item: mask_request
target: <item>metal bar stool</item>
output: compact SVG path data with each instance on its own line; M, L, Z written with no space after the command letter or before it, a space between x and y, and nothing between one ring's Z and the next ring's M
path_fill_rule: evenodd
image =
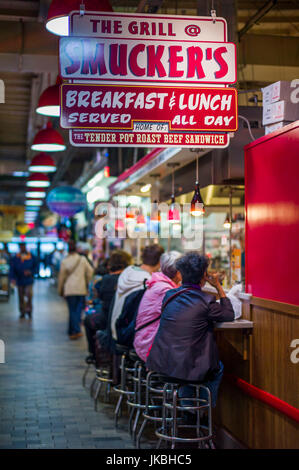
M111 375L111 371L109 366L105 367L102 367L98 369L96 369L96 378L97 386L96 391L94 397L94 406L96 412L97 410L98 400L101 390L103 384L105 387L105 402L109 401L109 400L111 389L112 380Z
M116 349L118 353L122 352L121 362L120 366L121 374L121 380L120 384L113 387L114 391L119 394L119 398L114 412L115 422L115 426L117 427L119 417L121 414L121 407L124 396L128 397L134 394L134 390L132 390L133 385L132 383L132 379L135 372L135 368L129 356L129 348L121 345L116 345Z
M145 378L145 364L138 356L134 350L129 350L129 356L132 361L134 361L134 366L135 370L132 379L133 385L133 389L134 393L128 397L127 402L128 407L131 408L128 426L129 431L132 436L134 442L135 442L137 429L138 424L141 413L145 408L145 402L143 394L143 388L145 389L146 382L144 376ZM133 419L135 411L136 411L135 419L133 424Z
M162 440L171 442L171 448L174 449L176 443L198 443L199 448L214 448L212 441L212 424L211 401L211 394L209 388L199 383L189 383L172 378L160 376L162 381L164 382L163 393L162 426L155 433L159 439L158 446L159 448ZM178 390L183 385L188 385L194 388L195 392L195 396L178 398ZM183 424L184 422L177 413L189 411L194 413L195 422L191 424ZM182 429L194 429L196 432L196 437L180 437L178 432ZM207 412L207 423L203 424L203 418L201 414ZM203 390L208 399L200 398L200 391ZM183 401L192 402L186 406Z
M159 374L153 371L149 371L147 374L145 384L146 393L145 400L145 408L142 414L144 419L138 433L136 440L136 446L139 450L140 446L140 441L146 425L149 421L154 422L157 427L157 423L162 423L162 409L163 395L164 383L161 382ZM164 418L168 421L171 421L171 418ZM155 402L161 402L158 404Z

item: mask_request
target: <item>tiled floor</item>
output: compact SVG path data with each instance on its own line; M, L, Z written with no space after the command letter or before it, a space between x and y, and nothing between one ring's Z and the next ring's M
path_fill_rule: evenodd
M115 430L113 420L113 406L99 403L98 413L94 412L93 403L87 390L83 389L81 380L84 368L84 358L86 354L86 345L84 337L74 342L69 340L67 334L67 311L64 301L57 296L55 288L46 281L36 281L34 288L34 307L33 320L19 320L16 295L11 296L9 303L0 301L0 338L6 342L6 364L0 364L0 449L47 448L112 448L117 449L134 448L128 434L125 420L119 430Z

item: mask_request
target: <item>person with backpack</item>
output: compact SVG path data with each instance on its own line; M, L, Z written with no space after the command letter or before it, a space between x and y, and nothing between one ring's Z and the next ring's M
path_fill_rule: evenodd
M176 266L182 277L182 284L179 288L170 290L165 295L162 305L162 314L159 328L155 337L146 362L146 368L170 377L188 382L200 382L204 384L210 389L212 398L212 407L216 406L218 390L223 374L223 364L219 360L217 347L213 332L213 322L230 322L234 320L234 312L230 301L226 296L221 285L217 274L209 275L207 271L209 262L207 258L195 252L189 252L176 261ZM207 280L216 289L220 298L220 303L217 303L214 296L205 293L201 290ZM180 397L190 397L190 386L182 387Z
M70 339L74 340L84 335L81 331L81 313L84 306L84 299L88 292L88 286L93 274L93 270L90 264L85 257L77 253L76 248L76 244L74 240L70 240L68 244L68 255L61 263L58 280L58 293L66 299L69 311L69 323L68 332Z
M95 363L95 342L94 337L97 330L105 330L107 327L108 318L110 305L116 290L118 279L123 270L129 266L132 262L131 256L126 252L122 250L116 250L111 253L108 264L108 273L103 276L101 280L97 282L94 286L101 304L101 312L86 316L84 323L88 344L89 354L85 360L88 363Z
M153 273L152 277L146 283L147 289L142 299L138 309L135 327L134 348L138 356L145 362L147 357L148 352L152 344L159 327L161 314L162 301L167 291L178 287L181 281L181 275L176 266L176 261L182 255L177 251L170 251L162 255L160 260L161 272Z
M153 244L145 247L142 253L142 263L140 267L133 265L126 268L119 277L111 317L111 331L112 337L117 343L118 339L116 323L121 314L127 297L136 291L144 291L145 283L150 278L152 274L160 269L160 258L164 251L163 247L157 244ZM132 303L130 312L136 311L136 305L138 307L142 296L144 292L141 292Z

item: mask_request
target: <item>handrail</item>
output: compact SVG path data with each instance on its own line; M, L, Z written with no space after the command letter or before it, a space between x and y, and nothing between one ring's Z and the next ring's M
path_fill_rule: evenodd
M246 394L264 403L277 410L291 419L299 423L299 409L294 407L290 405L286 402L271 394L261 389L260 389L238 377L231 374L225 374L225 377L232 383L242 390Z

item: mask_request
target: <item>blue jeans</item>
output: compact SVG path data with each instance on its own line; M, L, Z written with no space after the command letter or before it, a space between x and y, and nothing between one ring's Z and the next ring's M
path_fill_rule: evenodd
M71 335L76 334L81 332L81 314L84 304L84 296L66 296L66 300L68 305L69 313L69 323L68 334Z
M214 374L213 378L201 384L205 386L209 389L211 393L211 397L212 407L216 407L217 398L218 394L218 390L223 376L224 367L222 362L219 360L219 370ZM180 387L179 392L179 398L190 397L194 397L194 387L187 385ZM200 389L200 399L208 399L207 393L204 389ZM184 400L181 402L185 406L192 406L192 401Z

